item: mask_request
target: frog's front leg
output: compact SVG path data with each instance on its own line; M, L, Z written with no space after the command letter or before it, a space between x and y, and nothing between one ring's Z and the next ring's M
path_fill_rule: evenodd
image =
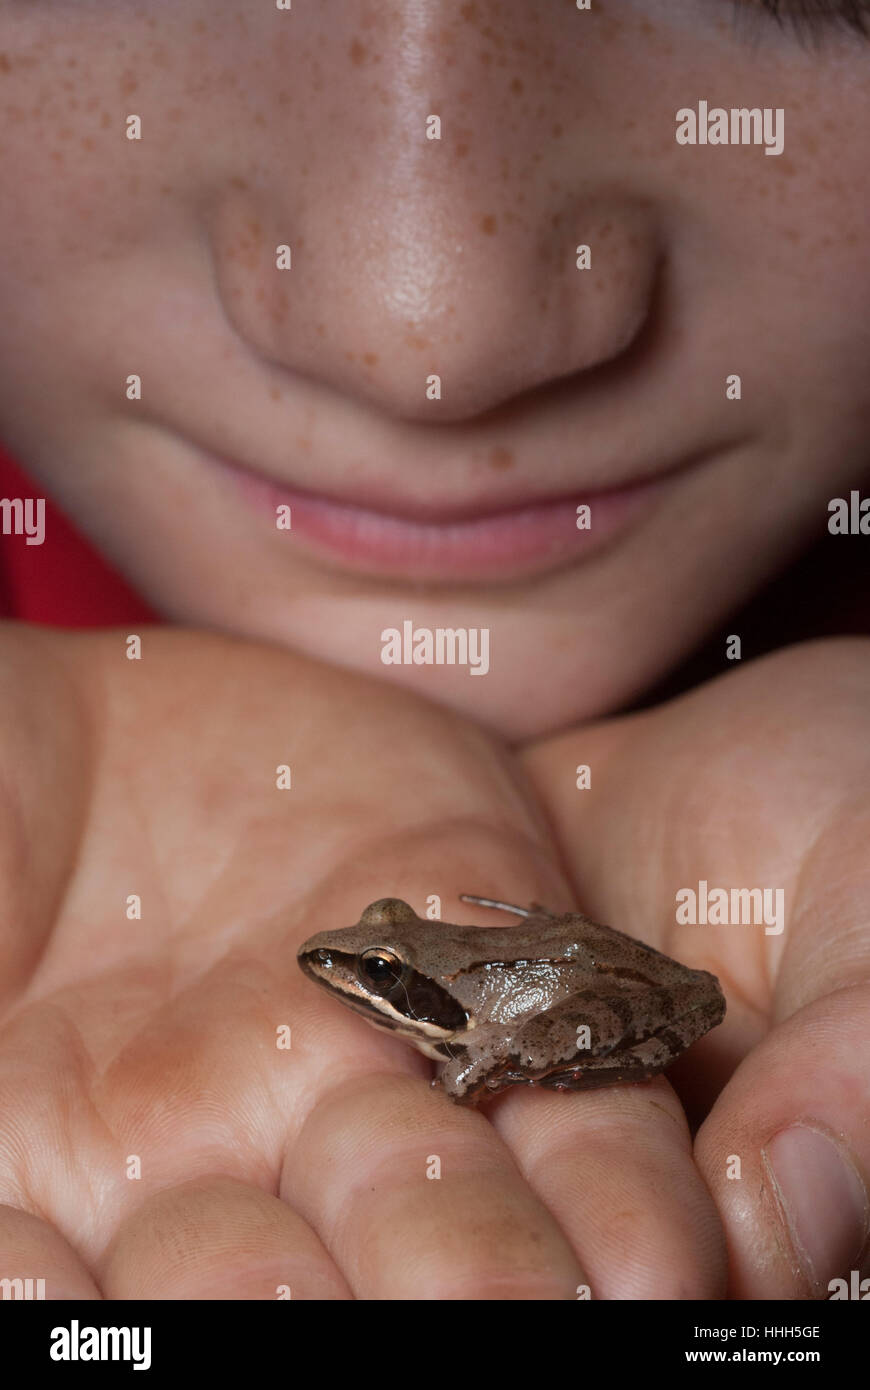
M502 1030L483 1026L461 1035L454 1040L440 1044L438 1049L445 1057L445 1064L433 1084L443 1088L454 1101L473 1105L492 1089L500 1089L499 1085L492 1084L505 1070L508 1046Z

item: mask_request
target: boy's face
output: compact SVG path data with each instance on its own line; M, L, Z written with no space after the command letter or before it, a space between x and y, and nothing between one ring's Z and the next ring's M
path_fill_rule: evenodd
M569 0L297 0L284 12L270 0L170 0L133 7L119 0L0 0L0 303L0 435L155 605L175 618L264 637L404 683L516 735L531 735L612 707L648 685L827 521L827 501L865 478L870 434L869 41L830 20L780 27L757 0L595 0L587 12ZM473 679L468 666L382 665L382 631L408 620L417 628L490 628L489 675ZM678 110L768 108L770 134L781 108L783 152L767 155L764 144L678 144ZM591 505L591 530L577 529L577 505ZM274 524L281 502L291 505L291 530ZM141 139L126 138L130 116L141 117ZM141 399L127 399L129 378L141 378ZM577 268L580 245L590 247L591 268Z

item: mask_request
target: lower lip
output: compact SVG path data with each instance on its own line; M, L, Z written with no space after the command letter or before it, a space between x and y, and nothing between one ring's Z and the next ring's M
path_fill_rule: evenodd
M668 480L662 478L610 491L553 500L456 520L437 522L415 520L331 499L321 494L291 489L219 458L215 460L254 510L275 524L278 507L290 507L291 527L279 535L297 540L308 553L350 571L438 583L510 581L564 567L599 551L651 505ZM589 529L578 529L577 507L585 503L590 507Z

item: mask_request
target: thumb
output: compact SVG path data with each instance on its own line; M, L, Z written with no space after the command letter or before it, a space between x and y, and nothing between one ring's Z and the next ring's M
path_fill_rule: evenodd
M870 1270L867 1262L870 1228L870 1082L870 983L841 988L812 1002L779 1025L743 1060L697 1135L696 1158L720 1211L729 1249L729 1296L733 1298L828 1298L834 1291L831 1280L846 1279L845 1298Z

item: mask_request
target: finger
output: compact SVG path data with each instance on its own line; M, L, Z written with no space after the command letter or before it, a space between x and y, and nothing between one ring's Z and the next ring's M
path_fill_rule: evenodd
M870 1228L870 1128L867 1123L867 1078L870 1073L870 985L864 983L815 1001L776 1027L742 1063L698 1133L695 1155L720 1211L728 1238L731 1295L740 1299L829 1297L831 1280L860 1274L867 1257Z
M307 1217L345 1273L357 1297L368 1299L571 1299L584 1274L548 1209L532 1194L503 1143L483 1116L453 1103L419 1082L389 1075L374 1075L339 1085L319 1098L287 1150L281 1194Z
M101 1297L98 1287L75 1251L59 1231L35 1215L8 1205L1 1205L0 1210L0 1299L12 1298L96 1300Z
M717 1211L693 1160L691 1141L683 1112L673 1090L662 1079L646 1084L607 1087L595 1092L550 1095L524 1091L504 1098L493 1117L494 1125L513 1151L527 1180L566 1233L588 1277L593 1297L605 1299L710 1299L723 1297L727 1272L724 1239Z
M283 1202L257 1188L227 1177L197 1179L150 1196L121 1225L100 1263L100 1276L105 1295L109 1299L175 1299L274 1300L279 1298L332 1300L350 1298L348 1287L314 1232Z
M678 923L676 893L705 877L712 883L744 883L748 872L742 844L715 822L715 813L727 818L727 794L717 785L713 754L705 752L704 806L698 804L697 758L708 728L698 696L688 696L677 705L572 732L526 751L524 763L549 811L581 909L591 917L659 949L687 966L712 972L718 977L729 1001L724 1022L694 1046L690 1057L669 1073L690 1112L704 1115L741 1058L766 1033L769 998L764 954L771 938L756 939L754 950L746 950L746 933ZM581 764L592 768L590 789L578 791L574 773Z
M833 1279L859 1274L867 1254L870 1135L867 1131L867 1077L870 1071L870 942L866 908L870 871L866 848L870 825L866 787L866 755L852 757L849 775L860 777L859 794L847 793L817 829L790 901L771 1011L778 1025L740 1068L718 1102L698 1138L698 1150L729 1233L733 1286L740 1296L827 1297Z

